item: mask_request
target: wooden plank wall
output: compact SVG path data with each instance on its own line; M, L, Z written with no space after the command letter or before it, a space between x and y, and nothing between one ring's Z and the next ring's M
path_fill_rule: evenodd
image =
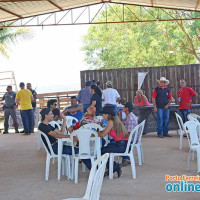
M121 96L125 98L129 101L133 101L138 85L138 72L148 72L143 84L142 89L151 103L152 93L153 89L158 85L156 80L160 79L161 76L163 76L170 80L169 88L171 89L173 96L177 104L177 93L180 88L179 81L181 79L185 79L188 86L193 88L199 95L200 89L200 64L193 64L191 65L170 66L154 67L130 68L122 69L118 69L96 70L91 70L81 71L80 75L81 79L81 88L84 88L85 81L94 79L101 82L100 88L105 90L105 84L107 80L111 80L113 83L113 88L117 89ZM198 99L198 103L200 103L200 99Z
M73 96L77 96L79 91L67 91L65 92L60 92L48 93L38 94L37 104L37 108L42 109L40 108L45 108L47 104L47 101L51 99L55 99L57 100L58 108L62 109L61 110L66 106L70 105L70 97Z

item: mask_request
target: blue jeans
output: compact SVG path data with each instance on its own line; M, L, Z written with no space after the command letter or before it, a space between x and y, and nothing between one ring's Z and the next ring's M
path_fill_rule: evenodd
M116 141L112 138L111 140L110 138L110 143L116 143ZM122 159L129 159L129 156L122 156ZM103 147L105 144L103 146L103 142L102 145Z
M35 121L35 114L36 108L33 108L33 122L31 130L32 133L34 131Z
M63 145L63 152L61 153L68 155L72 155L72 148L71 146ZM83 159L82 161L90 171L91 168L91 160L89 159ZM52 146L52 147L55 154L58 154L58 145L57 143ZM79 150L78 148L74 148L75 152L75 154L78 154Z
M168 126L170 111L171 110L167 109L158 108L157 113L157 132L158 136L160 135L164 135L164 136L168 135Z
M20 114L21 114L22 121L24 128L24 133L31 133L31 131L33 124L32 126L33 122L33 110L31 109L27 110L20 110Z
M181 117L183 121L183 123L187 122L188 120L187 115L191 113L190 109L181 109L180 111L179 109L179 114Z
M116 142L115 143L113 142L114 143L109 143L107 146L103 147L102 147L101 151L101 155L105 154L106 153L124 153L126 151L127 143L128 142L125 142L121 144L120 144ZM113 168L113 172L114 172L120 167L119 163L114 162ZM109 160L108 159L106 166L108 170L109 168Z
M86 109L90 107L90 104L83 104L83 113L84 113L88 110Z

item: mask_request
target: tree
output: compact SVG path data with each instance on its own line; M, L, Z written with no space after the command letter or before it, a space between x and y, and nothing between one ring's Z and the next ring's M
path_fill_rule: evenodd
M98 69L113 68L124 68L137 67L160 66L170 65L191 64L200 63L200 55L197 53L200 45L200 21L174 21L172 22L163 22L141 23L117 24L95 25L91 25L86 36L83 39L84 44L81 50L85 51L85 62L92 68ZM137 7L132 11L143 19L149 20L151 14L155 15L154 10L149 10L147 16L147 12L143 12ZM164 12L165 17L172 18L188 15L188 12L169 10L165 14ZM115 7L115 12L111 8L107 14L109 18L114 20L116 17L116 13L121 13L120 8L117 4ZM126 17L133 17L130 11L126 10ZM99 21L105 17L105 12L102 12L98 20ZM189 14L193 17L196 17L194 12Z
M25 40L31 39L33 36L33 31L29 30L31 29L21 28L9 28L11 27L7 28L0 29L0 54L7 58L9 58L9 52L11 52L11 45L15 45L19 43L20 41Z

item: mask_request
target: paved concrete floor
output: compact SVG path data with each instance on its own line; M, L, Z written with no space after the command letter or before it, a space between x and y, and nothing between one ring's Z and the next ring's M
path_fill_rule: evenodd
M57 181L57 165L51 165L50 172L50 178L48 182L44 181L45 160L46 154L44 150L38 151L37 148L37 133L35 133L30 136L21 136L21 134L16 134L12 133L6 135L0 134L0 200L60 200L64 198L77 197L83 196L86 188L89 172L79 173L79 183L75 185L73 181L67 181L63 176L60 182ZM189 172L186 171L186 167L188 151L188 146L187 141L184 137L183 144L183 149L181 152L178 148L179 144L179 136L174 132L172 138L166 138L162 139L156 137L155 133L145 135L143 138L143 146L145 159L145 163L141 166L138 166L137 157L135 155L136 165L137 179L133 180L132 178L130 166L124 167L123 170L122 176L111 181L106 177L104 180L101 192L101 200L158 200L162 199L185 200L190 199L195 200L200 199L199 193L190 192L184 193L170 193L165 191L165 187L166 183L165 178L165 174L174 175L180 175L184 174L189 175L197 175L196 166L196 161L191 161L190 170Z

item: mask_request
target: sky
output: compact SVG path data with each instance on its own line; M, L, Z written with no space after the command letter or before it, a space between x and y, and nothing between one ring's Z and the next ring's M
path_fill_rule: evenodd
M42 31L42 27L31 28L34 32L34 36L31 40L27 41L23 41L18 44L12 48L12 52L9 54L10 56L9 60L2 57L0 57L0 71L4 71L13 70L18 85L21 82L31 82L33 87L38 93L42 93L64 91L75 90L80 89L80 71L88 68L84 61L84 52L80 50L83 44L82 37L86 34L89 26L87 25L68 26L44 27Z

